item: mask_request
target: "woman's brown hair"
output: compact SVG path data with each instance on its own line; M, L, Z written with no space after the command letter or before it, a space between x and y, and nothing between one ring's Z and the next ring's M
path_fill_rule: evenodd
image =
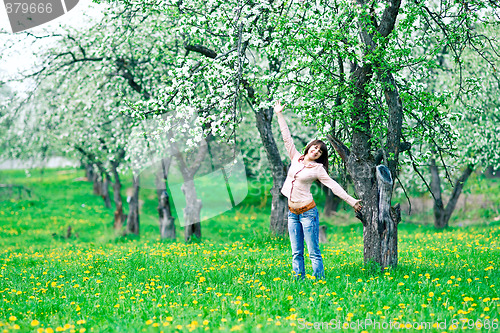
M312 141L306 146L305 150L304 155L307 155L309 148L314 145L319 145L322 153L320 157L316 160L317 163L321 163L325 169L328 175L328 158L329 158L328 154L328 150L326 144L322 141L317 139Z

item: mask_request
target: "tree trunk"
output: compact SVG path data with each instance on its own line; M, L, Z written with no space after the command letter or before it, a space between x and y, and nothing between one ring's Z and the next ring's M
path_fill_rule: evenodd
M193 240L193 234L199 241L201 238L201 234L200 213L202 206L201 200L197 198L196 190L194 184L194 180L188 180L184 179L184 183L180 186L184 194L186 202L186 206L183 211L184 217L185 232L184 234L185 238L185 242L189 242Z
M161 239L169 239L176 240L176 232L175 228L174 219L172 215L169 200L169 196L167 190L167 181L168 171L170 164L171 159L170 158L166 159L162 159L161 164L158 170L156 177L156 185L158 197L158 203L159 225Z
M338 209L341 199L335 195L333 193L329 188L321 183L320 187L321 187L325 195L324 216L329 217L333 216Z
M442 193L439 172L435 160L431 157L430 162L431 181L430 186L432 193L434 203L433 207L434 213L434 225L436 229L443 229L449 227L449 220L456 206L456 204L462 191L464 185L474 169L473 165L469 164L456 182L451 196L445 208L442 198Z
M111 181L109 175L106 173L103 178L104 180L101 184L102 187L101 192L101 197L103 198L104 202L106 208L111 208L111 201L109 193L109 185Z
M500 178L500 169L494 169L493 166L489 166L484 172L486 178Z
M363 222L364 258L365 264L370 265L375 262L382 270L386 267L396 267L398 258L397 245L397 226L400 221L400 211L399 204L394 208L390 206L393 182L389 169L383 165L376 166L375 175L376 180L363 197L363 202L364 206L362 215L358 214L361 218Z
M85 176L88 182L93 182L94 178L94 171L93 164L91 163L86 163L84 164L85 170Z
M286 178L287 169L281 159L278 148L273 136L271 124L273 113L273 108L267 108L255 112L257 127L259 131L263 145L266 151L267 158L271 165L273 180L273 186L271 190L272 197L272 201L270 223L270 230L274 235L285 236L288 230L287 225L288 201L286 197L281 194L281 189Z
M139 175L133 177L133 192L129 204L129 212L127 220L127 224L126 233L131 234L139 235Z
M435 229L442 229L447 227L448 221L444 219L445 214L444 205L443 205L439 173L436 164L435 159L431 158L430 160L430 164L431 180L430 185L432 193L433 199L434 223Z
M364 258L365 265L370 265L374 264L378 266L383 270L386 267L395 267L397 264L397 226L401 219L399 204L394 207L390 206L393 184L392 176L389 169L383 165L375 166L372 160L364 161L360 159L338 140L329 134L327 137L343 159L352 178L356 191L363 202L363 208L362 213L356 213L356 217L361 220L363 224Z
M125 214L123 212L123 203L121 193L121 189L122 187L117 169L117 164L112 162L112 170L114 179L113 186L113 194L115 206L114 221L114 230L120 230L123 226L125 222L126 218Z
M180 169L184 182L181 187L185 197L186 205L183 211L185 233L185 242L191 242L193 233L199 241L201 238L201 222L200 214L202 206L202 201L197 196L194 181L194 177L201 165L208 151L208 146L207 141L210 140L210 134L208 137L201 141L197 154L193 160L187 165L183 155L181 153L175 143L172 144L172 148ZM173 137L172 133L169 133L170 138Z
M94 172L93 177L93 194L95 195L99 195L100 197L102 190L102 184L101 175L98 173L100 172Z
M286 178L288 169L283 163L272 132L272 120L274 112L274 107L254 109L258 102L255 96L255 91L248 81L243 78L242 83L247 93L249 101L256 118L256 124L269 162L271 166L271 170L273 179L273 186L271 190L272 200L270 219L270 230L272 234L282 236L288 235L287 219L288 215L288 200L285 196L281 194L281 190ZM269 58L269 71L272 73L278 73L281 67L280 61L275 58ZM271 84L267 86L268 91L277 88Z
M389 37L394 28L401 4L400 0L388 0L378 25L375 13L367 11L369 7L364 0L357 0L357 3L367 9L358 21L359 36L363 44L363 52L366 57L375 59L365 63L361 66L355 62L351 62L350 82L347 86L353 99L351 110L352 148L353 153L339 140L335 136L334 132L327 137L341 157L353 181L357 194L363 202L362 212L355 215L363 222L364 254L364 264L374 263L382 269L390 266L395 267L397 263L397 225L400 221L400 208L397 204L393 209L390 204L398 162L398 156L400 151L403 111L402 105L397 88L397 84L391 73L383 63L385 44L379 44L380 38L374 39L375 35L379 34L383 37ZM378 78L384 93L385 100L388 110L387 134L385 146L382 150L384 159L387 166L379 165L372 154L373 144L373 134L371 128L371 107L368 103L371 99L367 92L367 86L373 78L374 72L379 74Z
M319 227L319 242L323 244L328 243L327 236L327 231L326 233L327 227L323 225L322 225L320 226Z

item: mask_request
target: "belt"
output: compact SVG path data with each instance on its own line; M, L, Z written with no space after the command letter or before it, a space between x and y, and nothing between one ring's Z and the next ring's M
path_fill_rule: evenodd
M293 208L289 206L289 210L293 213L297 215L299 215L317 206L313 200L312 202L306 205L299 208Z

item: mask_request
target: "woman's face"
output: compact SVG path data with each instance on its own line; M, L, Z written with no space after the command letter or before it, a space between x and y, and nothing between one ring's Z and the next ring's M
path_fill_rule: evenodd
M315 160L319 158L322 154L322 152L320 149L320 145L312 145L309 149L307 154L311 160Z

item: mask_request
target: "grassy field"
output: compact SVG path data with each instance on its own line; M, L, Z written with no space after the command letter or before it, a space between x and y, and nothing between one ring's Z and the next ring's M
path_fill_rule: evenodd
M498 211L474 212L468 217L476 223L459 228L460 214L454 217L451 229L437 232L429 225L402 222L399 227L399 268L378 272L365 270L363 266L362 226L356 222L351 211L342 211L330 219L321 218L321 223L329 225L329 243L321 246L326 270L326 281L316 281L310 276L303 282L293 282L291 275L291 253L288 239L273 238L267 233L271 200L251 195L234 209L202 223L202 243L186 244L182 243L182 228L177 228L178 242L164 242L159 239L154 190L142 190L141 238L120 238L112 230L112 210L105 209L101 198L92 195L92 184L74 180L84 173L80 170L57 170L33 171L28 179L23 171L0 171L0 183L22 184L32 190L32 197L14 194L13 198L0 197L0 295L0 330L4 332L172 332L229 331L258 332L299 332L307 328L334 331L344 326L350 332L401 331L401 325L425 331L445 332L471 330L498 332L500 314L499 295L500 221L495 221ZM476 180L470 184L471 191L488 191L498 196L500 186L496 181L489 187ZM73 229L72 238L64 238L68 225ZM311 266L306 257L306 272L312 273Z

